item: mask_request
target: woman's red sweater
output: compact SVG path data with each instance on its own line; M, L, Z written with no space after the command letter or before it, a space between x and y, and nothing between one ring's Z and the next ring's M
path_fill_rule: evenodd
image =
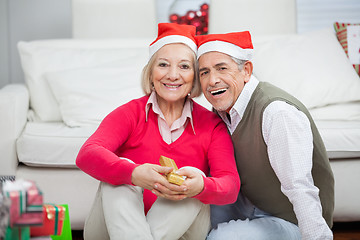
M163 141L159 131L157 115L150 108L147 119L145 108L149 96L144 96L119 107L109 114L101 123L93 135L84 143L76 159L76 163L79 168L96 179L115 185L132 184L131 179L132 172L138 165L146 163L159 164L159 159L161 155L174 159L178 167L193 166L203 171L208 177L204 178L204 188L202 192L194 197L206 204L214 204L221 205L236 202L240 186L240 181L235 162L232 142L225 125L219 117L212 112L193 102L193 122L195 134L190 123L187 125L183 133L175 142L168 144ZM146 212L151 206L157 197L147 189L144 193L144 202ZM133 160L134 164L122 158Z

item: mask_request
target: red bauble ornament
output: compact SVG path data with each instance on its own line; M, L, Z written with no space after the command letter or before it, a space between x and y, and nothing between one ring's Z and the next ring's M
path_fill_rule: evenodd
M194 11L188 11L186 14L186 19L190 21L196 17L196 12Z
M173 23L184 24L192 25L196 27L196 33L197 35L206 34L208 33L208 24L209 6L206 2L200 6L200 9L187 11L185 15L183 16L177 15L179 14L174 13L169 16L169 21Z
M202 11L198 10L200 11L196 11L196 16L198 17L202 17L206 15L206 12Z
M188 24L188 22L186 16L182 16L180 19L180 24Z
M209 9L209 5L205 3L206 4L202 4L200 7L201 10L208 10Z
M171 14L169 18L170 22L173 23L178 23L179 19L179 15L175 14Z
M191 24L197 28L198 30L202 25L202 24L200 20L201 19L195 18L197 19L193 19L191 22Z

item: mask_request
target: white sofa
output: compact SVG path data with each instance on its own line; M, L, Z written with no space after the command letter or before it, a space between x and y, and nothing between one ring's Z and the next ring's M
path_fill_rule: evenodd
M62 203L69 204L72 229L81 229L97 188L98 182L77 169L74 163L78 150L106 114L117 106L129 100L142 95L139 78L141 70L148 58L148 45L151 39L138 39L86 40L69 39L22 42L18 45L26 81L26 85L16 84L6 86L0 90L0 150L1 154L0 175L35 180L44 194L45 202ZM325 143L335 176L335 221L360 221L360 194L359 189L360 173L360 81L332 31L327 29L304 35L283 35L264 38L253 36L255 49L254 64L254 73L261 81L269 81L290 92L300 99L310 109ZM196 100L210 109L209 103L202 97Z
M0 176L11 176L35 180L44 194L44 202L63 203L69 204L72 229L82 229L96 191L98 182L77 169L74 163L79 148L95 129L98 123L107 112L130 99L141 95L139 74L148 57L147 47L153 39L140 36L116 39L120 34L114 34L115 27L108 24L116 22L117 18L95 16L91 13L99 8L95 5L101 2L108 12L117 15L128 1L108 0L95 0L89 1L73 0L74 16L74 36L80 39L47 40L28 42L22 42L18 45L26 83L8 85L0 90ZM308 106L317 124L326 146L335 178L335 221L360 221L360 131L360 81L337 41L332 31L326 30L300 36L295 35L295 1L283 0L276 0L268 7L266 12L258 14L246 11L231 15L224 7L233 4L242 4L246 1L224 0L212 0L210 11L210 32L219 32L250 29L253 33L255 50L254 65L254 73L261 81L269 81L295 95ZM269 35L268 27L278 26L279 21L283 24ZM198 98L199 102L210 108L209 104L202 98ZM269 2L264 0L256 0L255 5ZM143 20L152 27L155 22ZM145 4L153 1L140 0ZM99 39L100 36L114 39ZM236 17L236 21L230 20Z

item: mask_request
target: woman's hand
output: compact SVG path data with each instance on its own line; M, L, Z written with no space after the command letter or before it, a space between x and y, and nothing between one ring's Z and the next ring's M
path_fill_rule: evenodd
M201 173L195 170L184 168L176 172L180 175L186 176L186 179L182 185L180 186L167 182L167 179L165 184L159 183L155 184L156 188L153 191L153 193L160 197L163 197L167 199L176 201L192 197L198 194L203 190L204 186L204 182L203 177Z
M166 174L171 172L173 169L170 167L163 167L158 165L146 163L135 168L132 173L131 180L134 185L141 187L145 189L152 190L157 187L156 184L167 184L167 179L161 174Z

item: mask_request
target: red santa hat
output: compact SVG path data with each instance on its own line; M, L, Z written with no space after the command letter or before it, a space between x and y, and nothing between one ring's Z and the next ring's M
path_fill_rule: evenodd
M196 27L191 25L182 25L174 23L158 23L158 37L150 44L149 51L149 59L162 47L167 44L174 43L182 43L188 46L196 53L197 51L197 47L195 37Z
M243 32L237 32L222 34L216 34L202 35L196 36L198 51L197 56L198 58L205 53L215 51L223 53L241 60L251 60L253 53L253 47L250 34L247 30Z

